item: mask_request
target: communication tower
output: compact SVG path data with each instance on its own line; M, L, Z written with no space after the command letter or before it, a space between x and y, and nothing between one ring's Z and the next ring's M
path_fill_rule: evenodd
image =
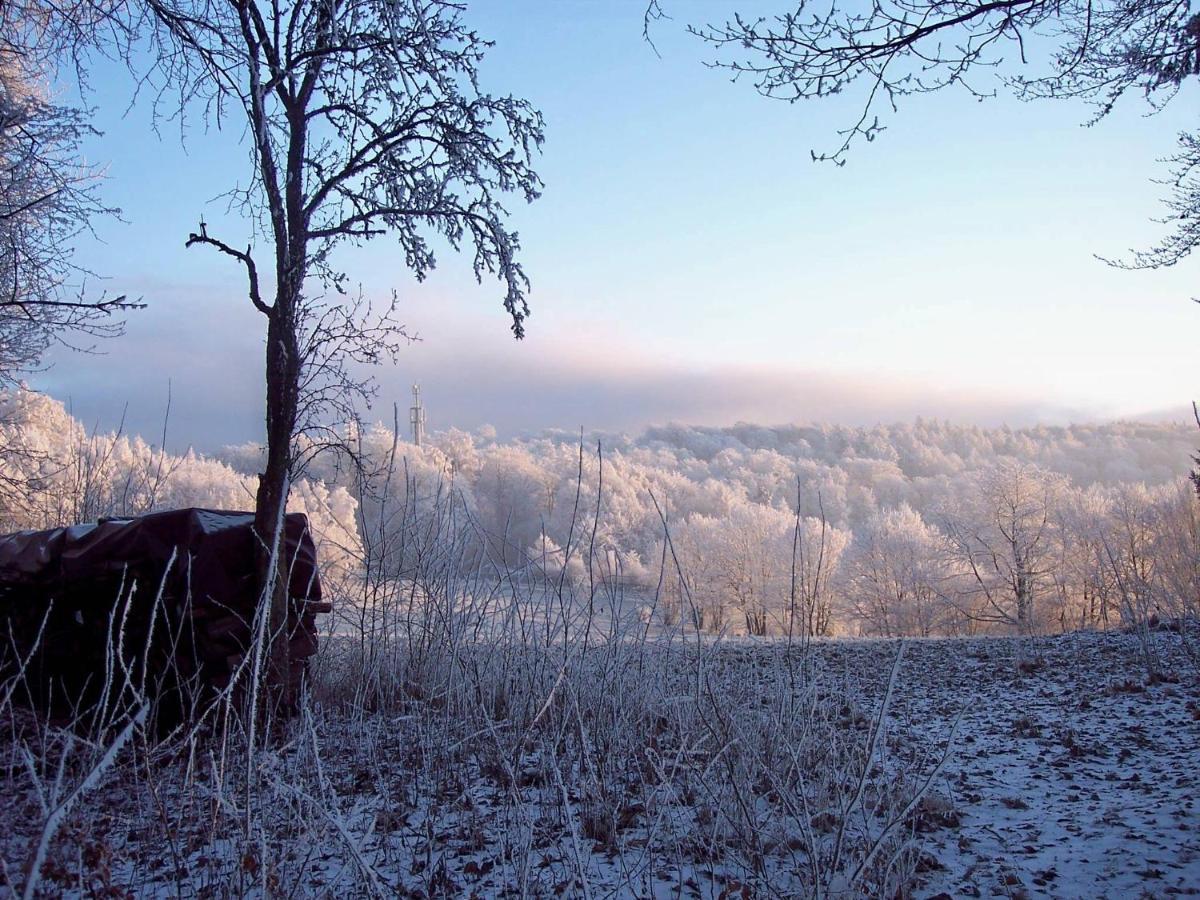
M426 423L426 412L422 404L420 384L413 384L412 389L413 404L410 409L410 420L412 443L417 446L421 445Z

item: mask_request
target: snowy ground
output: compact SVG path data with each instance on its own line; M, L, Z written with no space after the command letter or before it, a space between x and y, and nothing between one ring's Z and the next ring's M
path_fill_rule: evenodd
M505 734L507 721L453 734L412 713L320 714L256 763L257 794L245 793L236 753L226 760L218 748L193 746L186 757L127 765L78 805L55 836L42 871L42 896L171 897L284 896L479 897L512 896L737 898L811 896L808 840L828 848L838 830L816 809L808 832L780 812L785 785L726 784L770 769L733 761L736 736L713 753L705 734L657 717L646 733L602 732L604 717L564 716L561 742ZM1130 635L1079 634L1025 641L995 638L907 642L884 732L879 767L895 767L895 800L918 789L958 720L950 755L900 838L911 839L888 895L917 898L975 897L1136 898L1200 894L1200 819L1195 806L1200 769L1200 680L1174 634L1154 636L1167 679L1149 684ZM896 648L886 642L830 642L814 645L814 669L849 702L825 723L846 737L813 745L834 769L867 740ZM728 710L773 704L787 690L780 644L737 641L717 649L706 662L728 693ZM0 781L5 880L18 886L43 814L24 765L15 764ZM632 741L612 772L569 757L571 731L587 721L595 731L583 742ZM533 722L542 728L570 704L571 685L550 671L548 683L558 684ZM890 803L881 773L867 784L864 821ZM755 796L742 829L733 805L742 793ZM685 701L687 684L680 682L668 702ZM639 682L613 679L614 690L634 690ZM632 694L615 708L650 702ZM511 758L487 748L517 747ZM879 888L843 895L878 896ZM627 760L648 760L639 772Z
M1031 672L1020 672L1013 640L943 641L911 644L898 704L933 731L944 726L960 703L965 705L955 750L938 791L954 808L953 825L924 835L930 870L918 896L1134 898L1200 895L1200 809L1196 808L1200 765L1200 698L1194 673L1182 663L1178 683L1148 683L1132 656L1130 638L1080 634L1036 641L1037 664Z

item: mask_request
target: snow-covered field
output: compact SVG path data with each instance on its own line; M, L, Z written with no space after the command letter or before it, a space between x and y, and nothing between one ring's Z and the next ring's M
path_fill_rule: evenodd
M40 870L40 896L774 897L809 896L1157 898L1200 893L1200 820L1195 805L1200 769L1200 682L1178 634L1152 636L1163 679L1149 679L1132 635L1082 633L1030 640L996 638L908 641L893 678L894 642L815 642L807 653L780 642L739 641L702 646L645 644L588 649L591 656L516 666L514 657L460 655L457 682L437 675L409 682L392 704L328 695L281 739L247 756L241 736L189 741L166 755L134 740L57 827ZM76 744L61 775L62 737L26 734L24 747L13 741L0 787L5 880L19 895L47 815L85 779L100 750Z
M1200 695L1194 670L1177 657L1179 680L1149 684L1133 659L1131 638L1082 633L1037 640L1031 649L1037 660L1020 667L1017 642L1008 639L911 642L896 705L921 730L936 735L962 706L964 710L953 753L935 790L950 811L941 826L923 834L922 885L916 896L1133 898L1200 894L1200 809L1196 806L1200 771ZM1174 642L1158 637L1164 652L1170 652Z

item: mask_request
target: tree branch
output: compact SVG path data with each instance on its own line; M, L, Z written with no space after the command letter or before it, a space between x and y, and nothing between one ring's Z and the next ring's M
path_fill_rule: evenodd
M214 247L221 252L234 258L241 262L246 268L249 285L249 298L255 308L269 317L273 315L273 307L262 301L259 286L257 267L250 253L250 247L245 251L240 251L217 239L207 235L205 222L201 221L199 234L190 233L185 246L189 248L195 244L206 244Z

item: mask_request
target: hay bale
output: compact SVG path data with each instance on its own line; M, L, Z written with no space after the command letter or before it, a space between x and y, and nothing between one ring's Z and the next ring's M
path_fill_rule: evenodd
M252 513L186 509L36 532L24 532L0 537L0 677L13 677L23 659L29 661L15 697L59 719L87 717L128 700L127 681L155 701L161 726L189 720L226 686L248 648L258 597L255 575L256 538ZM317 645L316 615L331 608L322 599L314 546L304 514L287 515L282 566L288 577L291 602L288 629L292 680L299 680Z

